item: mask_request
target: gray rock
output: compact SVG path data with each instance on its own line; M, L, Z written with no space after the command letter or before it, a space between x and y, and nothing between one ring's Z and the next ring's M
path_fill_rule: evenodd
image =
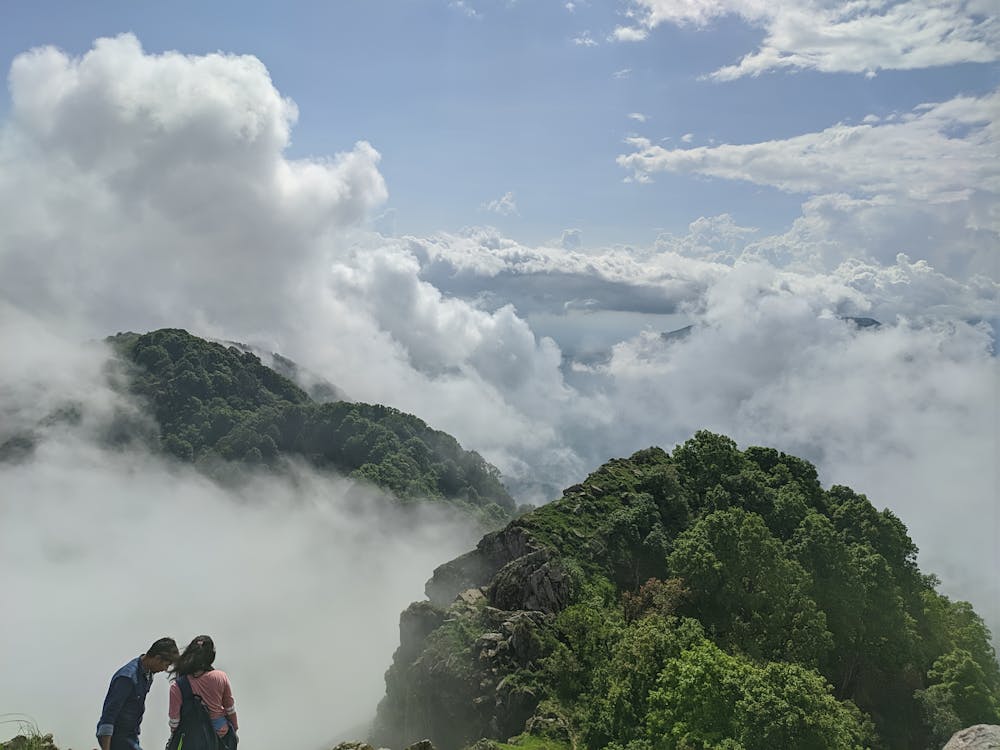
M571 592L571 578L557 559L553 559L549 550L538 550L508 563L496 574L486 591L487 598L492 606L505 610L533 610L551 613L558 613L569 603Z
M980 724L956 732L942 750L1000 750L1000 726Z
M485 587L500 569L510 562L539 549L526 530L513 522L504 529L484 536L478 544L476 549L438 567L424 588L429 600L439 607L448 607L460 593L473 588Z
M435 750L434 746L430 740L424 739L407 746L404 750Z
M410 605L400 615L400 646L393 658L402 663L408 663L413 661L422 650L424 641L431 632L441 625L446 614L435 607L429 602L415 602Z

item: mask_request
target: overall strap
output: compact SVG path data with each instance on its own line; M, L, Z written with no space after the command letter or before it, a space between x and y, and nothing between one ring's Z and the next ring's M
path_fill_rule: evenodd
M188 702L192 699L194 695L187 676L183 675L176 680L182 696L182 701Z

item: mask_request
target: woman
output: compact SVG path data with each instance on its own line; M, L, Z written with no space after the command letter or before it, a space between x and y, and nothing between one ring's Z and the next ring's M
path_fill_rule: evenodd
M230 682L226 673L213 667L216 653L212 639L205 634L194 638L174 664L173 669L175 680L170 686L168 715L171 732L175 733L180 723L182 700L182 690L178 680L187 679L193 694L201 698L207 710L221 747L231 749L236 747L238 724Z

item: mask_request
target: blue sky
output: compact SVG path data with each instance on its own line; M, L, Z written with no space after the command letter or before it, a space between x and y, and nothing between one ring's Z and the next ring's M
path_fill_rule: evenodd
M585 244L649 243L661 229L677 233L698 217L728 212L740 224L777 232L797 217L803 196L769 187L687 175L659 174L651 185L629 184L614 158L627 151L623 138L635 134L672 147L715 143L754 143L818 131L840 122L857 123L870 114L884 116L962 94L985 95L997 84L997 64L952 64L912 70L881 70L873 79L852 72L774 71L730 81L704 80L704 76L756 49L765 31L732 14L701 25L660 23L639 43L608 40L614 29L629 21L627 3L576 3L571 11L561 2L468 2L461 6L444 0L408 0L404 2L302 2L283 7L259 3L9 2L0 34L0 62L7 68L14 56L36 45L54 44L73 56L85 53L96 38L132 31L149 53L173 50L195 55L216 51L256 55L267 67L278 91L297 102L299 113L288 156L328 156L364 138L382 154L381 170L389 187L388 210L395 221L381 224L400 233L421 234L489 223L527 243L558 239L564 228L580 228ZM502 216L483 207L511 192L518 212ZM645 116L645 123L627 117L631 112Z

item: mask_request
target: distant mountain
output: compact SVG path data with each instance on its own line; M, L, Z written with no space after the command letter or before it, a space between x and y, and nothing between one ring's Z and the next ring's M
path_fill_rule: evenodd
M294 361L274 352L267 352L258 347L240 342L230 341L220 341L225 347L231 346L255 355L264 363L279 374L290 380L304 390L311 399L318 402L343 401L352 401L344 391L324 378L301 367Z
M858 329L873 328L879 328L882 324L878 320L868 317L863 317L845 316L840 319L854 324Z
M451 435L431 428L417 417L387 406L342 401L318 402L286 376L263 364L257 355L243 348L207 341L179 329L164 329L144 334L120 333L107 339L126 366L122 387L147 403L160 431L156 439L163 450L179 459L231 475L246 466L280 469L286 459L301 459L318 468L329 468L376 484L404 501L427 499L445 501L473 510L488 522L506 521L514 510L514 502L500 481L499 471L474 451L465 451ZM277 356L286 373L293 374L298 370L294 362Z
M811 463L769 448L753 447L743 451L725 437L702 431L670 454L654 447L607 463L560 498L485 536L474 550L438 568L425 588L429 600L412 604L400 617L401 642L389 671L371 742L376 746L400 747L427 737L440 749L517 747L557 750L677 750L700 747L740 750L940 747L960 727L1000 720L1000 671L987 628L968 603L951 601L935 590L937 579L918 570L915 547L900 519L843 485L823 490Z
M688 325L681 328L665 332L661 332L660 336L662 340L668 342L673 341L684 340L690 336L694 329L694 325Z

